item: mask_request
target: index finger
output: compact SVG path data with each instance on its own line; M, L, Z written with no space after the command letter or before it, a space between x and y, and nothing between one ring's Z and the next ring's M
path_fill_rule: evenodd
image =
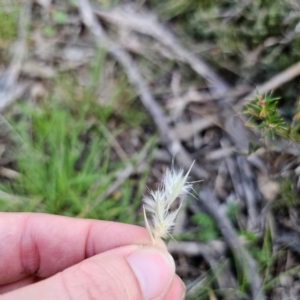
M62 270L83 260L96 254L115 248L127 245L134 244L146 245L151 244L151 240L144 228L132 225L106 221L101 221L86 219L77 219L66 217L43 214L25 213L0 213L0 284L7 284L21 279L31 275L35 275L41 278L49 277ZM162 247L166 247L163 242L159 240L158 245Z

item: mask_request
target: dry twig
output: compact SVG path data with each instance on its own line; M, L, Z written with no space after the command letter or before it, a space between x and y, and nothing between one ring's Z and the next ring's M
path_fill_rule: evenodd
M210 266L213 272L217 279L218 284L220 289L224 289L227 296L229 296L228 290L235 290L237 287L237 283L229 269L220 262L221 256L224 257L224 253L227 248L222 245L210 247L214 245L209 245L201 243L193 242L176 242L172 241L168 243L168 251L173 254L184 254L190 257L197 256L201 255ZM226 299L234 299L233 297ZM214 249L212 252L212 248Z
M188 169L192 163L192 160L187 152L183 147L170 126L169 126L161 108L157 103L140 73L135 63L128 53L116 43L109 39L109 38L105 33L99 22L97 22L88 0L79 0L78 5L84 23L94 35L99 46L106 49L109 53L115 57L117 61L121 64L131 83L135 88L143 104L151 115L159 130L162 142L173 156L175 156L179 164ZM196 164L191 172L198 178L207 177L207 172L198 166Z
M296 63L280 73L276 75L266 82L261 85L257 86L253 91L246 95L243 99L243 101L240 101L235 108L236 111L242 111L243 106L248 102L253 99L254 99L258 91L261 94L266 94L278 88L284 84L290 81L296 77L300 75L300 62L298 62Z
M252 299L263 300L265 298L261 290L261 280L257 270L256 262L242 246L236 233L230 222L224 214L220 210L218 205L217 200L213 194L210 190L206 189L207 190L202 190L199 194L199 201L204 208L207 212L215 221L226 242L234 255L235 255L239 264L243 269L251 290Z
M195 55L183 47L173 34L165 28L157 21L155 16L148 13L138 14L131 9L123 10L118 10L105 11L97 10L95 11L98 16L121 27L125 27L153 37L175 54L179 61L189 64L191 68L208 82L212 92L222 93L226 92L230 88L225 81L221 78L203 61Z

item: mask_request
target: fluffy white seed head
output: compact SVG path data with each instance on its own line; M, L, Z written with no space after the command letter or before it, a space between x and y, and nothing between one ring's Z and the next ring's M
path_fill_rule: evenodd
M182 201L192 188L192 184L186 181L193 165L193 163L186 175L182 169L176 171L172 166L172 169L167 169L162 181L162 184L161 188L155 191L151 191L149 196L143 198L143 209L146 228L154 244L157 237L164 238L170 236L170 232L174 225L179 211L182 205ZM177 198L179 202L179 207L171 212L172 206ZM149 222L147 215L147 211L151 217L151 221Z

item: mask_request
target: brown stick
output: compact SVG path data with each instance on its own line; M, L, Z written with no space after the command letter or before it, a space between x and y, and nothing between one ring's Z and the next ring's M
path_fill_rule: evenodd
M252 299L263 300L265 298L261 290L261 280L257 270L256 262L242 246L236 233L233 227L230 222L224 214L220 212L219 206L217 200L213 194L210 190L206 189L201 191L198 198L201 204L207 212L215 221L226 242L231 250L233 254L236 258L241 268L243 268L246 277L249 284L252 296Z
M255 97L258 91L261 94L265 94L270 92L278 88L284 84L290 81L296 77L300 75L300 62L296 63L280 73L276 75L266 82L258 87L243 98L243 100L239 102L237 106L235 108L236 111L242 111L242 107L248 102L255 98Z
M139 14L136 12L128 10L115 10L107 11L95 10L95 13L100 17L108 21L116 24L120 26L129 28L143 34L151 36L165 46L175 54L178 60L189 64L191 68L208 82L213 92L223 93L228 91L229 87L226 82L213 71L207 64L194 54L183 47L173 34L160 24L152 14Z
M106 49L110 54L114 56L119 63L123 66L124 70L127 75L129 80L136 90L144 106L149 112L157 126L160 133L161 140L162 142L173 156L175 156L179 164L188 169L192 163L192 160L187 152L183 147L173 130L168 124L162 110L155 100L142 76L141 75L134 61L128 53L116 43L110 40L105 33L100 24L95 18L94 14L88 0L78 0L78 6L84 23L94 35L99 46ZM205 178L208 176L207 172L195 164L191 172L198 178Z
M237 283L233 275L227 266L220 266L220 261L221 257L224 258L224 253L227 247L225 245L223 241L224 247L215 248L212 252L212 245L195 242L180 242L170 241L167 246L168 250L172 254L184 254L190 257L197 256L201 255L210 266L218 282L219 288L223 290L223 288L226 295L226 299L237 299L233 296L229 297L228 289L237 289ZM222 244L222 242L219 243Z

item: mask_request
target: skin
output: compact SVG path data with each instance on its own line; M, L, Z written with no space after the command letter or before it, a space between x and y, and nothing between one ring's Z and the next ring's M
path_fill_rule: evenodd
M155 250L152 245L148 234L145 229L137 226L111 222L72 218L43 214L21 213L0 213L0 300L27 299L62 299L77 299L84 300L93 299L142 300L143 298L140 286L126 259L134 252L140 249L148 251L165 251L166 247L162 240L157 240ZM173 271L161 295L154 296L153 300L181 300L183 289L182 282Z

